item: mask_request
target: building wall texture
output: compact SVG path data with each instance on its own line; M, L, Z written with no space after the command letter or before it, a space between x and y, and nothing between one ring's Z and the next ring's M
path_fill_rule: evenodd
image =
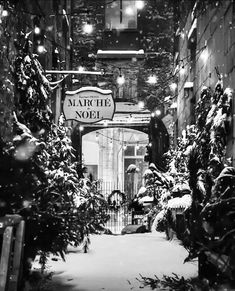
M213 91L218 80L218 74L222 76L224 88L228 87L234 90L235 76L235 13L233 1L225 1L220 3L217 7L212 7L203 12L199 12L197 16L192 9L189 14L182 30L177 32L179 37L178 50L175 57L176 71L178 76L177 103L177 115L178 135L181 135L183 129L189 124L193 124L195 118L194 114L195 105L200 95L201 90L203 86L211 87ZM227 154L231 157L233 148L232 131L228 139Z

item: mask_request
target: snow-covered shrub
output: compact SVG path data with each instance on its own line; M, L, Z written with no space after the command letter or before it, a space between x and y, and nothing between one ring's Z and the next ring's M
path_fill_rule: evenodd
M191 195L187 194L188 195L185 195L181 197L179 197L173 198L168 201L167 208L170 209L180 209L184 210L190 207L192 203L192 199Z
M59 253L63 257L69 243L76 245L82 242L85 236L100 229L107 219L105 209L106 203L94 188L84 189L79 180L78 169L71 141L68 136L68 129L64 124L63 118L60 118L58 125L53 124L49 105L50 84L44 75L43 69L37 60L37 56L31 53L29 39L22 34L17 44L18 52L14 63L15 101L14 128L13 127L14 138L10 144L0 144L0 215L11 214L18 214L22 215L26 223L24 254L24 264L28 270L28 257L34 258L37 253L41 253L41 262L45 264L46 256L50 253Z
M167 221L166 216L166 209L164 209L162 210L158 213L154 219L152 224L151 229L152 232L157 231L158 231L162 232L166 230L166 225Z

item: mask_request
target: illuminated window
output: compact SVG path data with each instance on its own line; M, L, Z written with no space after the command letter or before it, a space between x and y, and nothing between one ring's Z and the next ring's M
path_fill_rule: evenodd
M137 9L135 3L135 1L131 0L118 0L111 2L110 0L106 0L105 20L106 24L106 29L112 30L113 29L136 29L137 27Z

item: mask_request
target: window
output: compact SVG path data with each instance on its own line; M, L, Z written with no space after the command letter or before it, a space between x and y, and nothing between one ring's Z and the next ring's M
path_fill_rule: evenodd
M136 155L139 156L144 156L146 152L146 146L139 146L139 148L136 148Z
M137 29L137 9L135 3L135 1L131 0L118 0L111 2L110 0L106 0L105 21L106 25L106 29L112 30L113 29Z
M134 156L135 154L135 147L133 146L127 146L126 150L125 151L125 156Z

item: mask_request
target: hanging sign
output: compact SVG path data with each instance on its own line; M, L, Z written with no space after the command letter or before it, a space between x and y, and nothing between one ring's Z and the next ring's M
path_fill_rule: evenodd
M99 88L95 87L83 87L75 91L66 91L65 95L65 99L63 105L63 109L64 115L66 120L75 120L82 123L94 123L105 119L108 120L112 120L114 114L115 108L115 104L113 99L111 90L103 90Z

